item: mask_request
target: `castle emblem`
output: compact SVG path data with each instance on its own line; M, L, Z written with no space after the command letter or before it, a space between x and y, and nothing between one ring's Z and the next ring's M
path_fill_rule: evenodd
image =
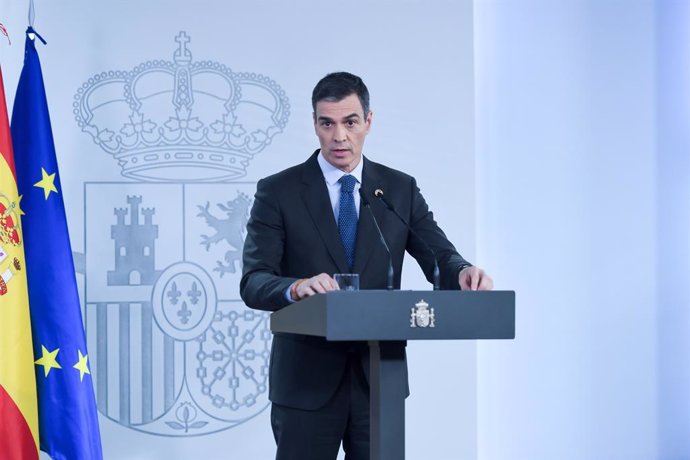
M414 307L411 308L410 323L410 327L420 327L424 328L429 327L435 327L435 317L434 308L429 308L429 304L423 300L420 300L420 302L416 303Z
M271 336L267 313L248 309L240 299L241 256L255 183L241 181L252 158L266 149L287 124L290 104L282 88L267 76L251 73L238 73L217 62L192 60L189 35L181 31L175 39L178 44L171 61L151 60L126 71L102 72L88 79L75 94L74 112L77 125L99 148L116 160L124 180L119 182L86 181L85 188L84 314L98 409L109 420L135 430L159 436L196 436L218 432L246 422L268 408L267 387Z
M128 196L127 201L130 206L129 210L125 208L117 208L113 211L117 217L117 223L111 226L111 236L114 241L115 270L108 271L108 285L153 285L160 273L154 269L155 251L155 241L158 236L158 226L153 224L152 219L156 210L144 207L141 211L144 217L144 222L140 224L139 215L139 205L142 201L142 197ZM126 224L124 218L130 213L130 222Z

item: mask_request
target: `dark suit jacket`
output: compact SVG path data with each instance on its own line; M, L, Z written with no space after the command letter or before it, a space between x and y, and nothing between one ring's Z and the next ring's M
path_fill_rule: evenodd
M318 149L307 161L259 181L247 230L243 258L243 274L240 286L241 297L250 308L275 311L289 304L284 294L296 279L312 277L320 273L345 273L349 271L323 175L317 161ZM381 188L397 210L436 253L440 269L442 289L458 289L458 271L468 264L457 252L436 223L413 177L363 158L362 186L391 251L395 274L394 288L399 289L403 259L406 250L416 259L430 282L433 274L433 255L372 193ZM367 348L365 343L328 342L321 338L289 334L275 334L272 348L269 381L269 397L274 403L309 410L323 406L334 393L346 368L348 352L357 351L368 362ZM380 241L371 216L362 204L360 208L353 272L360 274L360 289L385 289L387 284L388 255Z

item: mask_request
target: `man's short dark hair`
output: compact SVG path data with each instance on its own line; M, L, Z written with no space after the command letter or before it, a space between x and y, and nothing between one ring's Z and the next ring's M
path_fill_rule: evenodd
M369 112L369 91L361 78L348 72L335 72L327 75L318 82L313 91L312 96L312 104L314 112L316 111L316 104L320 101L338 102L353 94L357 94L363 109L365 119Z

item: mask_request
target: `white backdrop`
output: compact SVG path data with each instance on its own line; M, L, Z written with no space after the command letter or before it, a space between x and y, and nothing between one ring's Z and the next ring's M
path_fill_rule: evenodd
M531 0L522 2L476 1L475 8L478 237L478 257L494 268L497 279L517 290L517 339L511 344L481 344L478 348L479 459L690 459L689 298L690 163L689 159L690 5L689 1Z
M229 267L224 257L234 250L228 239L204 248L203 238L215 230L197 215L206 201L213 216L223 218L220 204L245 194L251 197L257 179L303 160L318 146L312 129L310 95L316 81L330 71L346 70L362 75L371 90L374 121L364 152L369 158L414 174L444 229L466 257L474 261L474 135L472 2L426 1L332 4L320 2L227 2L207 1L37 2L35 28L46 38L49 46L39 46L51 113L73 247L81 260L78 278L85 304L92 370L97 392L105 457L111 459L271 458L274 450L262 377L261 317L236 321L242 335L253 325L256 335L247 340L259 355L250 362L257 382L251 388L239 373L241 390L257 398L233 408L228 399L204 399L200 368L213 369L209 311L218 310L218 324L229 330L235 314L244 315L237 301L238 273L213 271L221 265ZM244 176L204 185L193 181L211 154L198 147L207 157L191 159L183 171L161 173L160 164L148 168L146 178L132 178L77 122L108 143L109 130L124 137L148 120L177 128L183 118L172 106L172 79L161 74L160 67L175 68L173 52L186 53L175 39L182 30L190 39L191 65L264 75L281 87L274 95L246 85L242 87L244 109L237 122L247 127L260 118L265 124L257 128L274 135L247 164ZM409 345L412 396L407 401L408 458L456 459L476 457L476 354L474 344L442 342ZM127 209L122 228L127 227L134 211L126 197L142 196L141 208L156 209L151 218L157 228L152 267L140 270L143 278L114 281L106 273L118 271L111 227L117 223L115 208ZM10 108L21 64L27 4L7 1L0 4L0 17L12 35L12 47L3 46L2 61ZM166 296L173 281L182 284L193 279L202 284L207 315L181 323L184 311L172 309ZM191 81L195 99L191 117L205 115L200 106L206 95L212 106L224 96L218 87L200 77ZM158 70L149 84L136 82L133 91L142 96L141 118L131 118L133 100L120 80L134 81L140 65ZM429 288L418 269L409 265L403 279L403 288ZM227 397L232 373L220 377L206 390ZM273 96L287 98L276 104L290 113L284 124L268 117L267 109L276 108ZM185 153L179 143L169 142L158 151L159 157ZM122 256L146 236L127 236ZM101 75L113 84L93 92ZM158 162L141 152L137 161ZM85 116L84 107L93 108L94 119ZM153 183L163 174L168 184ZM229 215L233 226L242 219ZM137 168L130 156L129 172ZM141 143L130 149L144 152ZM196 333L201 339L184 342ZM145 280L147 272L157 281Z

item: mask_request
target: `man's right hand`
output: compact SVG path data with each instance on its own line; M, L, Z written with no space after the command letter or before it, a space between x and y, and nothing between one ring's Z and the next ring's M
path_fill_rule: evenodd
M329 291L339 290L339 287L335 280L329 275L325 273L320 274L310 278L297 281L295 292L297 299L292 296L295 301L320 293L325 293Z

